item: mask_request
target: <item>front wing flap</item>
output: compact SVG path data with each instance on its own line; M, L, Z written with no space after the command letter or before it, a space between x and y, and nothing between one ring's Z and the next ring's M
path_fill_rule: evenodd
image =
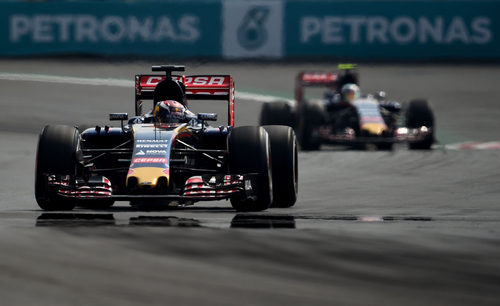
M59 195L64 197L89 200L96 199L131 200L142 199L154 199L196 201L209 201L227 199L231 197L236 196L247 199L255 197L255 192L258 187L258 175L253 173L241 175L211 175L193 176L187 179L181 194L113 194L111 182L105 176L98 176L85 180L68 175L46 175L47 181L47 188Z

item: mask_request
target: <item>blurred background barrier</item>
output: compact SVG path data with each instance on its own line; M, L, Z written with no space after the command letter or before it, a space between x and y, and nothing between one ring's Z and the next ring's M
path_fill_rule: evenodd
M500 55L500 42L497 38L500 34L500 0L452 1L421 1L400 0L398 1L291 1L286 3L285 56L327 56L333 54L337 56L354 58L413 59L448 58L459 59L498 59Z
M268 0L264 1L220 0L185 0L179 1L165 0L133 1L102 0L71 1L54 0L50 1L0 1L0 55L10 56L68 54L115 55L233 58L313 58L391 59L414 60L431 59L498 60L500 56L500 0L447 1L406 0L378 1L369 0L337 1L315 0Z
M63 54L123 55L173 55L191 57L200 57L220 56L221 52L220 29L222 28L220 15L221 9L220 1L103 1L92 1L48 1L34 2L12 1L0 2L0 19L2 24L0 35L0 55L40 55Z

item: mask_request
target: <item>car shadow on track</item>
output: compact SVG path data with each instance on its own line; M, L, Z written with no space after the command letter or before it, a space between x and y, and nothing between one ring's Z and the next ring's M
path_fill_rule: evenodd
M193 228L210 227L197 219L172 216L168 216L140 215L128 218L128 223L123 221L118 221L112 213L100 213L90 212L86 213L80 212L69 212L65 213L55 212L45 212L36 218L36 227L89 227L112 226L125 226L134 227L138 226L161 227L189 227ZM253 214L236 214L230 221L229 228L240 228L263 229L284 228L295 229L295 217L287 215Z

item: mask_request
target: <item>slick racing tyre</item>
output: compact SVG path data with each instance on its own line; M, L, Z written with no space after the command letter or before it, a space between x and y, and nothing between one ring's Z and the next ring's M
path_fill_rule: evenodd
M293 127L295 127L295 119L293 111L291 106L288 102L272 102L264 103L261 109L260 118L260 125L283 125Z
M276 208L285 208L293 206L296 202L298 190L298 171L297 148L295 133L291 127L274 125L263 126L269 135L271 146L271 158L273 197L271 207Z
M299 110L298 136L299 142L302 150L311 151L315 150L319 150L321 144L320 139L313 135L314 128L320 126L323 121L323 111L320 105L306 101L304 101L301 106Z
M416 142L409 142L409 149L424 150L429 150L434 142L434 127L435 125L433 112L426 100L414 100L410 102L408 108L406 112L406 124L408 128L419 128L423 126L429 128L431 132L427 136L426 138L420 141Z
M35 176L35 197L38 204L43 210L72 210L77 202L71 198L66 198L56 194L48 189L47 180L44 174L68 175L74 176L76 172L77 159L76 154L79 140L77 128L61 125L48 125L43 130L39 137L37 153Z
M257 186L253 186L254 197L243 198L239 195L235 196L230 199L233 208L239 211L261 211L270 207L272 200L272 178L270 161L271 161L270 150L271 152L270 142L268 134L262 127L252 126L234 127L228 137L229 167L230 174L242 174L257 173Z

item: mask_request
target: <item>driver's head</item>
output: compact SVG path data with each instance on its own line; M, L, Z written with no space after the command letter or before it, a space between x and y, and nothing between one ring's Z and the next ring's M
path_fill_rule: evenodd
M154 109L153 113L154 121L160 123L177 123L184 122L186 118L185 107L180 103L176 101L172 100L164 100L166 101L161 101L157 103Z
M344 102L351 103L360 97L360 88L355 84L349 83L344 85L341 89L341 93L342 99Z

